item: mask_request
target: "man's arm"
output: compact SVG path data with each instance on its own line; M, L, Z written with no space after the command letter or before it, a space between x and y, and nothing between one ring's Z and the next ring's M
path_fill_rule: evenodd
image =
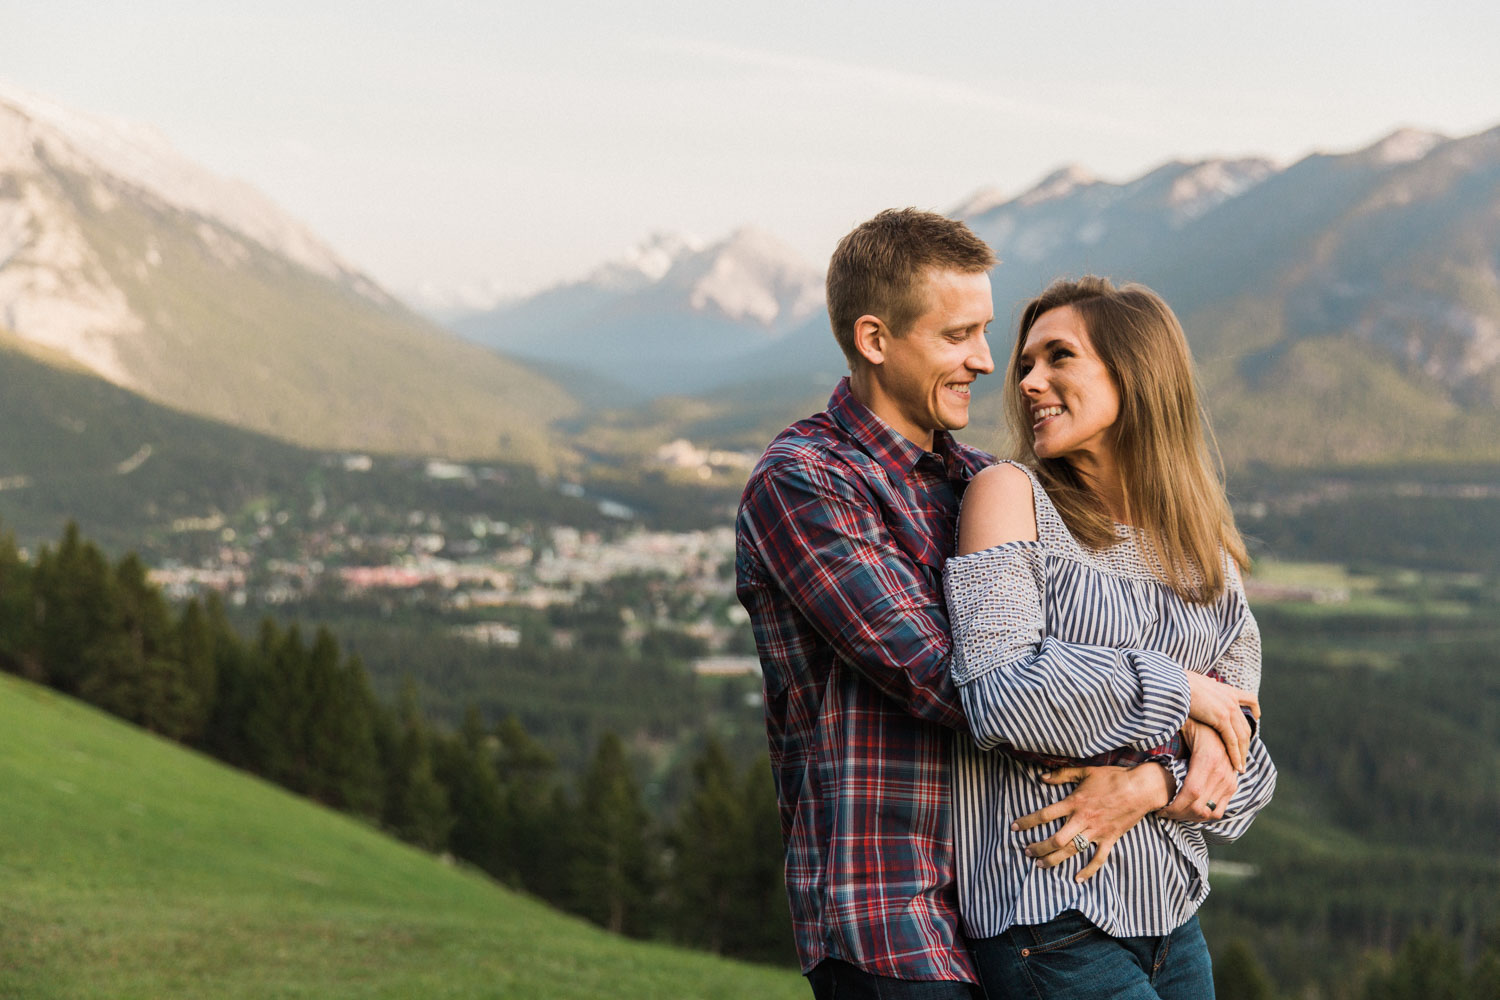
M870 496L841 466L801 456L780 461L756 481L742 504L739 517L740 541L753 549L758 567L848 664L913 716L957 729L967 729L958 696L947 672L951 645L945 612L920 568L895 541Z

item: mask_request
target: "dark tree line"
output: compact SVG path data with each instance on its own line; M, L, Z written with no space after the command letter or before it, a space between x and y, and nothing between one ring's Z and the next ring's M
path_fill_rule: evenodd
M8 535L0 535L0 668L90 702L112 714L340 810L363 817L413 845L460 858L494 877L618 933L675 940L735 957L766 961L792 960L790 922L782 881L778 816L765 759L738 770L718 742L709 741L693 768L693 785L674 822L658 822L646 812L625 743L606 732L574 790L563 786L554 757L511 716L491 728L472 707L457 732L430 725L409 682L393 706L376 700L359 657L345 655L329 630L320 627L309 640L296 624L283 628L266 618L253 640L237 633L216 597L173 610L134 554L113 563L70 524L56 548L46 547L28 563Z
M330 632L264 621L255 636L241 636L216 599L169 606L134 555L112 562L70 526L57 545L28 560L0 533L0 667L93 703L120 717L380 826L412 844L459 858L499 880L621 934L673 940L739 958L792 962L778 815L766 759L742 766L714 739L699 747L674 816L653 817L645 807L628 745L611 731L602 735L576 782L566 782L555 758L512 714L492 725L473 707L455 731L432 725L409 682L391 705L373 696L364 667ZM1309 698L1280 697L1278 753L1287 770L1319 777L1320 801L1352 822L1381 827L1370 836L1399 842L1425 829L1424 812L1460 816L1471 836L1492 849L1497 812L1482 758L1451 728L1455 723L1481 735L1494 733L1494 678L1488 653L1449 644L1439 671L1329 676L1316 662L1296 663L1296 691L1306 697L1327 683L1358 718L1380 718L1395 695L1402 705L1407 755L1396 755L1328 723ZM1258 857L1263 873L1230 906L1259 947L1273 929L1309 925L1338 927L1377 950L1328 995L1355 1000L1500 997L1500 950L1474 939L1491 921L1492 886L1482 877L1460 881L1444 869L1399 876L1393 855L1338 869L1361 888L1316 890L1317 870L1290 858ZM1223 997L1275 997L1254 947L1235 940L1219 958L1216 979ZM1410 761L1429 759L1459 767L1470 794L1460 796L1412 771ZM1404 895L1407 884L1466 887L1457 893L1429 892L1417 908ZM1389 900L1370 888L1389 885ZM1361 798L1379 801L1378 815Z

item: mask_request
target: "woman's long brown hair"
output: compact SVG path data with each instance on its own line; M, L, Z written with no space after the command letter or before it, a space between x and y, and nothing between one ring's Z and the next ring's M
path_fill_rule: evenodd
M1144 534L1154 571L1175 593L1191 603L1213 602L1225 590L1227 570L1219 553L1226 552L1244 571L1249 559L1230 510L1208 418L1199 401L1190 352L1180 323L1165 302L1147 287L1132 283L1117 288L1106 278L1089 276L1074 280L1057 280L1024 308L1006 377L1007 410L1016 443L1015 458L1033 467L1069 529L1084 545L1101 550L1119 541L1111 513L1101 498L1066 460L1036 457L1029 405L1020 391L1019 356L1034 322L1050 310L1070 305L1082 319L1094 350L1114 380L1121 401L1113 433L1114 454L1122 477L1127 520Z

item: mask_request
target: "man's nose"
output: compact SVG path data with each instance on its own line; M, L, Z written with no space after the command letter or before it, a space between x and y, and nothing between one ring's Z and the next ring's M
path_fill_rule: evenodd
M982 374L989 374L993 372L994 366L993 360L986 336L981 334L978 338L973 352L967 361L967 368Z

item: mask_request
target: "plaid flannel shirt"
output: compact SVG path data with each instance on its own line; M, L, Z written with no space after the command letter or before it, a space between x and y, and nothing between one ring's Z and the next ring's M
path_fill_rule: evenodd
M745 488L737 523L737 593L751 617L763 672L768 739L787 852L786 877L798 952L804 972L826 958L842 959L870 973L911 980L974 980L974 970L959 933L950 801L951 729L966 729L958 695L947 672L951 643L942 595L942 564L952 552L956 516L963 486L993 458L937 431L932 452L923 452L854 399L846 378L836 389L826 411L791 426L771 443Z

